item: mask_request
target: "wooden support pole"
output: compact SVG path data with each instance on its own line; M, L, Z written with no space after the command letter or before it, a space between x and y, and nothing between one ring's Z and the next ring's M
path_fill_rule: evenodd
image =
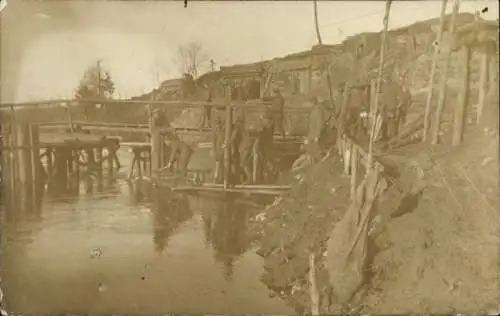
M52 176L53 176L53 149L50 147L49 146L46 150L47 153L46 158L46 167L48 178L47 176L47 181L50 181Z
M68 187L68 189L71 193L74 188L74 148L72 147L67 147L66 146L65 151L67 162L67 173L68 183L67 181Z
M440 92L438 104L435 114L434 120L431 133L431 143L436 145L439 141L439 136L441 120L441 116L446 102L447 85L448 77L448 71L451 58L451 47L453 43L453 37L455 32L456 20L457 16L459 12L460 0L454 0L452 15L450 22L449 30L450 36L450 48L446 51L445 62L442 76L440 86ZM425 123L425 117L424 120Z
M129 174L127 180L129 181L131 180L134 173L134 169L136 168L137 162L137 158L134 152L134 155L130 169Z
M315 254L312 252L310 252L309 257L309 270L308 277L309 275L310 296L311 314L314 315L320 315L320 308L319 304L320 302L320 298L317 286L315 266L316 266L315 261Z
M466 118L466 114L467 104L469 100L469 81L470 73L469 66L471 54L471 48L465 46L461 48L462 61L461 70L461 74L462 84L459 91L460 92L458 101L457 106L454 113L453 128L452 145L455 146L460 145L463 139L463 135Z
M108 161L107 165L108 169L108 176L113 176L114 170L114 169L115 149L113 145L114 144L109 143L107 148L108 154Z
M231 174L232 169L231 168L231 146L232 124L232 117L233 111L232 107L226 107L225 128L225 137L224 160L224 188L227 189L229 185Z
M346 140L346 141L343 154L344 172L347 175L349 175L351 158L349 157L351 157L352 141L351 143L347 137Z
M96 164L98 175L99 181L101 180L102 176L102 172L103 158L102 160L103 154L103 149L101 145L98 145L95 150L96 150Z
M479 124L483 111L486 101L487 103L488 79L489 57L487 53L483 53L481 56L480 77L478 102L476 122Z
M378 113L378 103L381 89L383 73L385 55L385 51L387 36L389 17L391 4L391 0L386 0L386 4L384 18L384 29L382 35L381 45L379 66L377 80L376 89L373 106L372 112L370 113L373 121L371 128L367 162L367 174L371 169L372 165L372 161L373 145L377 137L376 132L376 124Z
M32 175L31 152L29 148L31 144L30 143L30 137L31 139L30 130L30 124L22 122L17 124L16 128L17 140L17 146L25 148L19 150L19 154L18 158L19 162L19 180L22 186L26 186L32 183L33 181Z
M142 156L142 154L139 150L138 154L137 161L136 167L137 165L137 175L139 179L142 179L143 177L143 170L146 163L146 161ZM151 166L153 165L151 163L150 170L152 176L153 171Z
M435 74L439 55L442 44L442 38L447 4L447 0L442 0L439 29L436 41L437 42L434 48L434 53L431 68L431 72L430 76L425 109L424 116L424 127L423 142L427 141L428 137L427 135L429 130L430 119L431 107L434 89L435 79Z
M80 151L78 147L73 149L73 166L74 176L75 190L77 194L79 193L80 175L80 161L79 159L80 155Z
M351 167L350 186L350 190L351 200L355 200L355 195L357 183L357 179L358 169L357 170L358 164L358 153L357 146L353 144L351 154Z
M62 104L66 109L67 117L68 121L68 125L71 132L73 132L73 124L71 108L71 103L69 102L63 102L63 104Z
M39 134L39 130L37 125L32 125L30 132L31 154L32 176L34 187L37 188L41 183L41 176L42 174L40 168L41 165L40 160ZM36 192L36 190L33 191Z
M252 169L252 182L253 184L257 184L260 180L259 176L260 164L259 157L260 159L259 150L259 141L255 139L252 149L253 164Z
M151 132L151 160L150 173L151 179L156 180L157 180L158 172L161 167L160 163L161 161L161 134L159 129L153 126Z

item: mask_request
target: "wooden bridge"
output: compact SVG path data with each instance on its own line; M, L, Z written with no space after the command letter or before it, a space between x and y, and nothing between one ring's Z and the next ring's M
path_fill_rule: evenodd
M12 104L0 104L0 111L9 113L3 123L4 127L3 131L5 142L1 148L12 153L8 156L29 157L17 163L12 158L5 166L9 169L7 173L12 183L21 178L23 183L34 182L45 173L47 182L63 184L68 188L77 186L81 166L94 170L102 175L103 165L108 164L108 173L113 174L114 167L119 164L117 157L117 151L120 146L128 146L134 153L134 166L139 175L149 174L150 178L162 182L161 174L165 171L165 155L167 149L163 140L164 130L153 125L153 112L155 108L170 110L174 108L210 108L214 114L219 113L226 122L226 142L228 144L235 112L243 113L247 117L253 113L263 112L268 104L261 102L225 102L157 101L103 100L84 100L88 104L127 104L145 108L148 114L148 123L126 122L112 122L81 120L75 120L77 103L73 100L54 100ZM195 151L203 151L207 155L207 148L212 148L213 129L202 126L175 127L173 131L182 139L195 139ZM304 133L297 135L289 135L284 139L275 136L273 152L279 155L297 157L300 153L300 147L303 143ZM58 111L66 116L61 120L38 119L47 111ZM302 117L301 121L304 122L303 115L311 110L304 108L285 108L285 115L297 115ZM122 142L122 135L138 135L149 140L140 142ZM226 146L224 160L225 170L230 170L229 146ZM228 174L221 189L228 189ZM253 168L260 164L255 156ZM194 167L194 173L200 172ZM23 111L30 114L23 116ZM78 131L73 130L78 125ZM211 187L207 183L204 187ZM22 135L32 135L27 137Z

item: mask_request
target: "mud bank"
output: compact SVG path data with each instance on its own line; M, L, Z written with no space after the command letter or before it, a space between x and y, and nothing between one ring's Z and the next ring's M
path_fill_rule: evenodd
M268 207L255 221L254 228L262 232L259 253L265 260L265 272L261 278L273 294L282 297L299 311L310 312L308 272L308 256L311 251L317 256L316 275L320 297L320 309L321 313L364 312L381 314L402 313L498 312L500 299L499 274L500 217L498 209L498 135L486 134L478 127L463 145L451 150L445 146L436 149L417 144L386 157L387 161L397 168L399 177L382 196L376 211L376 218L371 226L366 281L349 301L339 302L332 291L335 284L329 284L328 260L335 260L335 253L326 253L326 245L333 229L349 207L349 179L343 174L340 160L334 155L292 177L294 189Z

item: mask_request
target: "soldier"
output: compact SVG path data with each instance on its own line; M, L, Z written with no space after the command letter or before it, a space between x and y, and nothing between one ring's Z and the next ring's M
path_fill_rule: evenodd
M219 116L215 121L213 140L213 145L212 154L214 158L215 162L215 183L222 183L223 180L222 175L222 169L224 157L224 153L223 146L225 138L225 131L222 120Z
M260 130L255 141L254 145L256 149L257 154L261 157L261 163L260 165L262 168L259 173L264 174L266 167L269 169L271 168L271 164L270 160L271 156L271 152L273 144L274 126L274 122L273 118L268 115L264 115L264 126Z
M308 101L312 103L312 109L309 118L309 127L307 139L307 144L306 149L308 153L313 160L317 160L321 154L321 150L319 142L325 127L326 119L326 115L325 110L319 102L317 97L313 97Z
M244 132L245 132L244 116L240 114L237 118L234 124L233 123L232 133L230 141L231 159L231 168L232 166L231 174L231 183L236 183L241 179L242 175L240 168L240 146L242 142Z
M188 144L184 142L174 133L169 133L166 138L165 144L169 146L171 151L169 159L166 168L169 169L171 168L174 162L177 162L177 166L178 170L177 170L181 175L186 176L187 174L187 167L191 155L193 150Z
M410 107L412 103L412 96L408 86L408 77L409 71L407 71L401 75L399 79L400 83L400 89L398 97L398 101L396 113L397 129L397 133L400 133L402 127L406 121L407 112Z
M264 101L271 101L272 105L267 109L267 114L273 121L274 126L274 130L278 132L281 135L282 139L285 139L284 122L284 113L285 99L281 93L280 89L276 88L272 91L276 94L272 97L268 98L263 98Z
M158 128L162 128L168 126L168 121L165 112L158 108L155 108L152 113L152 122L154 127Z

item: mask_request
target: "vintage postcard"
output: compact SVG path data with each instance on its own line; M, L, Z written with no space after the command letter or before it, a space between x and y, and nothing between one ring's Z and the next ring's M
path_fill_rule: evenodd
M0 308L2 315L35 315L298 314L499 314L500 306L499 122L499 6L497 1L314 1L58 1L0 0L0 113L1 117L0 178Z

